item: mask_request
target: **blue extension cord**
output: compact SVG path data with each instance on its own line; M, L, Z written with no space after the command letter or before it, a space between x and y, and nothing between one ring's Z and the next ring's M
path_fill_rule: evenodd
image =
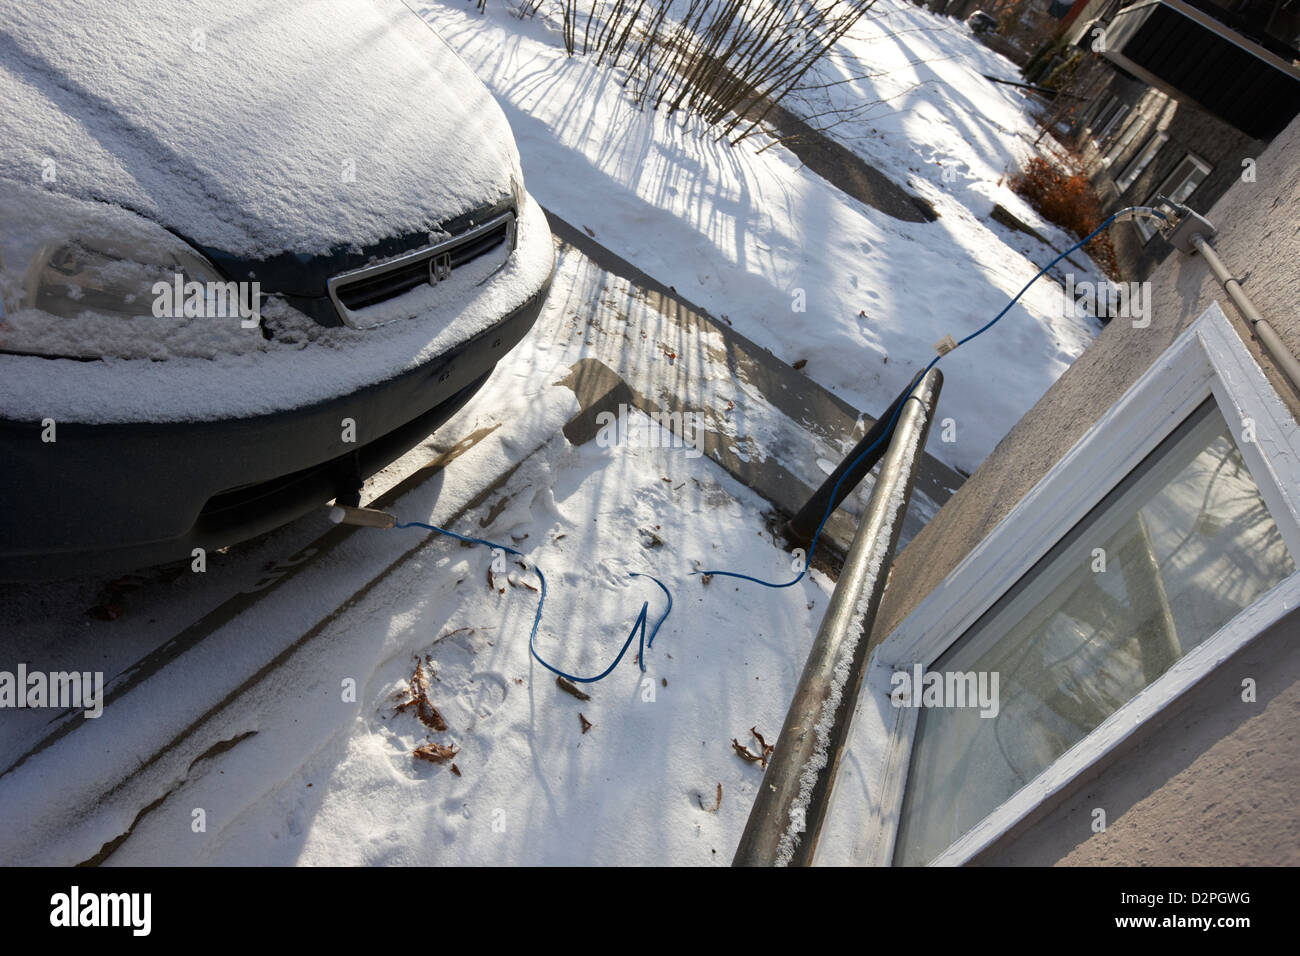
M841 484L863 459L890 437L903 407L910 401L917 399L911 394L928 373L941 359L943 355L936 355L914 381L903 401L899 402L885 430L876 441L857 457L836 483L832 491L826 512L816 530L802 569L794 579L783 583L768 582L742 573L722 570L701 570L690 574L715 575L737 578L771 588L784 588L793 586L803 579L811 566L813 554L823 529L836 507L836 498ZM950 352L981 335L1000 321L1031 286L1058 262L1086 244L1103 231L1117 218L1137 207L1128 207L1111 215L1098 228L1054 258L1035 275L1007 304L994 318L982 327L958 341L956 346ZM1162 214L1151 210L1151 214L1164 218Z
M545 576L535 563L533 567L541 583L540 595L529 637L529 649L532 657L546 669L568 680L578 683L593 683L604 678L619 664L634 638L640 633L638 660L642 673L646 670L644 651L647 646L651 647L660 627L671 612L673 604L671 592L659 579L647 573L629 572L631 577L648 577L663 591L669 604L651 630L647 642L646 633L648 601L644 602L632 629L615 659L604 671L594 677L581 677L566 673L550 664L539 655L534 644L541 619L547 590ZM835 501L840 485L848 474L879 445L891 436L902 409L908 401L917 400L911 393L943 356L937 354L914 381L903 401L899 402L885 430L875 442L856 458L834 486L828 507L813 537L803 568L793 580L782 583L769 582L742 573L722 570L691 571L691 575L716 575L737 578L775 589L790 587L802 580L811 566L813 555L824 526L836 507ZM981 335L999 322L1031 286L1057 263L1092 240L1120 216L1131 211L1132 207L1113 213L1096 230L1055 257L1032 278L990 322L956 342L959 347ZM422 522L412 521L396 524L398 528L423 528L467 543L484 546L524 558L517 549L482 539L465 536L443 528ZM1151 210L1151 214L1164 218L1160 213Z
M647 577L661 588L668 600L667 609L654 625L646 641L646 627L648 612L648 601L644 602L634 625L619 653L608 667L598 675L591 677L580 677L565 672L551 665L538 654L535 645L535 639L541 620L547 588L545 577L540 567L534 563L533 569L537 574L541 584L540 596L529 638L529 649L532 656L546 669L568 680L578 683L593 683L607 676L619 663L639 630L640 640L638 657L641 671L646 671L644 652L647 646L652 646L660 627L671 611L673 603L671 594L666 586L652 575L638 572L629 572L630 577ZM465 536L443 528L422 522L412 521L396 524L397 528L420 527L467 543L485 546L524 558L517 549L483 539Z

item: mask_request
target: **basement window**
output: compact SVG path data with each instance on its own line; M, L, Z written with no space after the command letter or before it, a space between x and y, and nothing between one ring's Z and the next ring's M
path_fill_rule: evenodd
M1095 139L1100 144L1104 144L1129 112L1130 107L1120 102L1117 97L1112 97L1110 102L1099 117L1098 124L1099 130L1096 134Z
M853 862L908 865L964 863L993 844L1253 638L1300 605L1300 430L1216 304L1186 331L929 596L873 652L844 763L859 776L835 785L867 796L870 819L827 820L829 832L851 833ZM918 698L900 701L894 680L900 673L974 677L985 688L997 676L996 706L935 706Z
M1173 171L1151 195L1144 205L1149 206L1153 204L1157 196L1165 196L1179 203L1184 203L1211 171L1212 166L1192 153L1188 153ZM1133 221L1145 244L1155 235L1155 230L1146 217L1139 217Z
M973 708L922 709L916 729L894 861L914 866L929 862L1128 702L1270 589L1295 573L1296 567L1216 403L1211 398L1197 410L930 668L939 672L999 672L999 712L989 719Z
M1121 176L1116 182L1117 187L1121 193L1126 192L1146 169L1162 147L1169 137L1166 133L1158 131L1152 135L1136 158L1132 161Z

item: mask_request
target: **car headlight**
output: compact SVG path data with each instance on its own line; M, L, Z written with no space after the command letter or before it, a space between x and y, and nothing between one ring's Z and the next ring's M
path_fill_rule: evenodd
M43 245L32 260L25 279L22 307L37 309L54 316L71 319L85 313L129 319L155 315L156 287L160 282L172 286L178 275L185 282L195 281L204 284L221 280L215 269L197 256L178 249L160 250L124 249L112 241L103 239L79 239L64 243Z
M260 301L256 293L224 280L216 268L177 237L144 218L108 204L85 202L43 190L0 183L0 290L0 352L63 358L133 358L210 357L266 347L261 332L242 320L252 302L260 323Z

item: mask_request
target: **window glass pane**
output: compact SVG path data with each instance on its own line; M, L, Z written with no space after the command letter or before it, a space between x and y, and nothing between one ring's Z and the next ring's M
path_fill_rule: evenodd
M1157 132L1152 136L1138 156L1130 165L1116 184L1121 192L1129 188L1147 167L1168 137L1164 132Z
M1214 401L1201 407L1071 531L930 668L937 672L985 672L998 675L997 716L981 717L979 708L921 708L910 764L894 861L914 866L928 862L1031 780L1182 657L1296 568Z
M1129 107L1119 101L1118 97L1112 96L1089 128L1096 132L1096 138L1102 142L1115 128L1120 120L1127 114Z
M1119 124L1125 117L1128 113L1130 108L1126 105L1120 104L1113 113L1107 119L1098 136L1099 140L1104 141L1116 130Z
M1106 166L1114 164L1127 149L1132 142L1145 127L1146 123L1141 117L1137 117L1127 124L1121 137L1106 155L1103 161Z
M1184 202L1207 176L1210 170L1189 157L1183 162L1162 190L1163 194L1180 203Z

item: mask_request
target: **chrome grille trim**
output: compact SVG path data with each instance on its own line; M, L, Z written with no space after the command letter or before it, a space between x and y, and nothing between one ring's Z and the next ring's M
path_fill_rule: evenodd
M460 234L380 263L349 271L330 277L326 283L329 297L341 321L350 328L365 330L389 323L363 325L353 322L353 311L342 301L349 288L391 274L397 282L401 280L398 274L423 267L428 284L437 285L433 280L448 277L452 264L462 266L498 248L501 242L494 242L457 262L457 252L469 252L472 247L498 230L502 231L502 240L512 253L517 240L516 211L510 210ZM368 305L394 298L418 286L420 281L410 282L405 288L382 296Z

